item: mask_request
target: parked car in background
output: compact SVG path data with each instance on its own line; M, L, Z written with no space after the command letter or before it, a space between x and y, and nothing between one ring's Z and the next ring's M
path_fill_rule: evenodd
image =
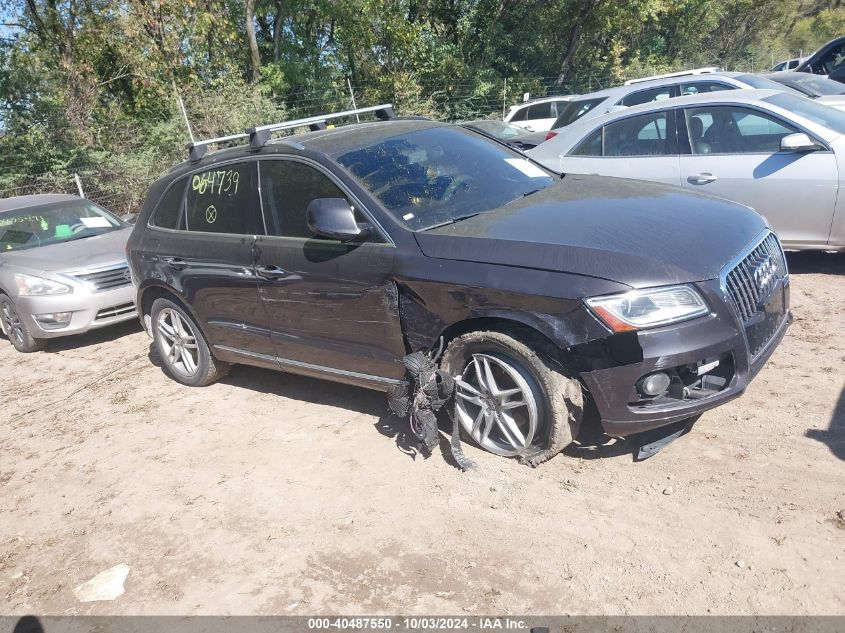
M623 436L686 419L740 396L780 341L789 323L789 278L779 242L758 214L735 203L647 183L591 177L557 177L504 145L467 128L430 121L390 120L392 108L380 106L384 121L349 125L270 140L271 131L295 128L301 121L253 129L241 136L246 144L206 154L210 141L194 144L190 159L151 185L128 246L140 312L168 375L185 385L205 386L221 376L230 362L256 365L384 390L403 384L406 376L401 359L411 352L442 353L439 364L457 383L456 413L463 432L486 451L536 462L558 452L577 436L584 395L593 399L607 434ZM336 113L308 120L324 121L342 116Z
M770 79L802 93L806 96L814 99L821 103L840 109L845 109L845 84L833 80L827 77L801 72L764 73L763 77Z
M805 59L796 69L796 71L809 73L826 76L833 80L845 83L845 37L839 37L827 43L814 53Z
M544 134L542 133L529 133L524 129L508 123L501 121L489 119L481 119L461 123L460 125L482 133L507 144L519 150L526 150L534 147L538 144L532 139L536 138L536 134Z
M572 95L564 95L539 98L511 106L504 118L504 122L520 127L530 132L543 131L549 130L552 124L562 111L566 104L572 97Z
M27 196L0 200L0 329L19 352L31 352L43 349L48 339L80 333L135 318L134 294L124 248L132 228L94 203L76 196L51 194Z
M791 71L795 69L806 59L804 56L800 58L794 58L782 61L774 65L770 70L770 72Z
M569 174L596 174L662 182L734 200L751 206L768 218L787 249L845 250L845 197L839 194L845 179L845 113L793 94L766 90L744 90L695 95L640 106L577 123L560 131L559 135L528 152L530 157L551 169Z
M714 68L703 68L677 73L628 81L623 85L579 96L569 102L562 113L553 124L546 138L551 138L562 128L584 118L592 118L626 107L683 96L728 90L755 88L782 90L797 94L801 93L783 85L757 75L735 72L722 72Z

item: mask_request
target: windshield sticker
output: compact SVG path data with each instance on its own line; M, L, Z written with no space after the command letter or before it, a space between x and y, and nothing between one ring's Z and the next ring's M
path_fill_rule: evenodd
M113 225L104 217L96 217L84 217L80 218L80 222L87 228L109 228Z
M404 215L403 216L403 220L407 220L406 221L413 219L415 217L413 213L408 213Z
M548 178L548 174L537 166L525 159L511 158L504 160L510 165L518 170L528 177L535 178L541 177Z

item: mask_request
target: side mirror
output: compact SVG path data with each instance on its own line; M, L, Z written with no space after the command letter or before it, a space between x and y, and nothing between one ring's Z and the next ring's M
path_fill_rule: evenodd
M345 242L366 237L370 232L369 228L359 226L355 219L354 210L344 198L319 198L311 201L307 208L306 217L308 226L316 235Z
M780 144L780 151L797 152L815 151L822 148L805 133L795 133L782 137Z

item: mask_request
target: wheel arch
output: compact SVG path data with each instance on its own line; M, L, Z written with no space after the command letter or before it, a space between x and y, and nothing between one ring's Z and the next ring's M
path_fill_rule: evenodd
M152 306L156 299L161 298L168 298L177 302L191 317L205 338L208 338L201 320L191 306L180 293L170 286L164 284L152 283L138 289L137 300L138 313L146 330L147 325L146 318L151 315ZM153 335L150 330L148 334Z

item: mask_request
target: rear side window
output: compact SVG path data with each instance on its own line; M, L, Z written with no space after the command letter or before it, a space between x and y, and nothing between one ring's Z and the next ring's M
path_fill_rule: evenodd
M511 122L518 121L522 121L526 120L526 115L528 108L521 108L516 110L510 120Z
M255 180L255 161L230 164L195 173L191 177L186 198L186 208L187 230L201 232L233 234L255 234L254 220Z
M529 105L527 118L532 120L537 119L553 118L552 109L552 102L542 102L540 103Z
M623 156L651 156L668 155L672 153L669 140L667 121L667 111L660 111L628 118L608 124L604 129L604 155L616 157Z
M553 124L551 129L557 129L568 125L581 118L605 100L605 96L600 98L574 101L569 101L563 108L561 113Z
M592 133L581 142L571 154L575 156L598 157L602 156L602 127Z
M184 196L187 179L183 178L178 180L169 187L161 199L153 215L151 224L157 227L175 230L185 230Z
M683 83L681 90L681 96L702 94L710 92L714 92L734 89L734 86L717 82L709 81L692 81L694 82Z
M673 86L664 86L661 87L643 90L627 95L622 99L621 104L627 106L632 106L671 98Z

